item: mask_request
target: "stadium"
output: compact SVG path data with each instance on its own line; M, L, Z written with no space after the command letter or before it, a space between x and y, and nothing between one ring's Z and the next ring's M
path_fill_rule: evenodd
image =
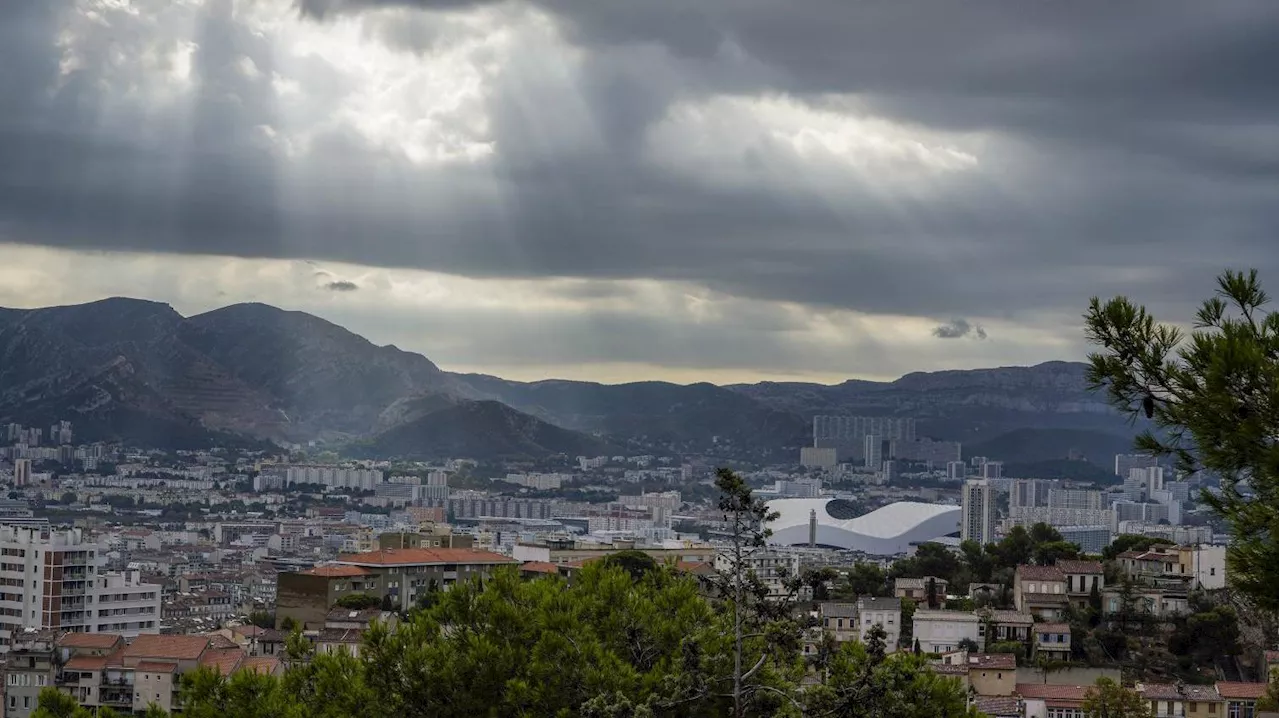
M772 530L769 544L795 546L813 545L864 552L869 555L888 556L912 552L917 544L957 534L960 530L961 508L957 506L909 502L896 502L857 517L853 503L842 499L812 498L808 499L779 499L768 502L769 508L780 515L768 525Z

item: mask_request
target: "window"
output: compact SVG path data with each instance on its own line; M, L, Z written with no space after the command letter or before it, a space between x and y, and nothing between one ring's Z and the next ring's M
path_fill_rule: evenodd
M1216 573L1216 567L1211 567L1210 570L1210 575L1215 577Z

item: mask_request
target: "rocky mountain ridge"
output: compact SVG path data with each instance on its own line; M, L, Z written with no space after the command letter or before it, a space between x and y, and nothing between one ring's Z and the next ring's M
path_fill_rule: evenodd
M725 386L647 382L610 385L564 380L517 382L490 376L444 372L424 356L373 342L314 315L257 304L236 304L186 318L164 303L115 298L80 305L26 310L0 309L0 420L37 424L68 417L90 433L125 439L138 432L154 438L168 431L198 443L202 430L222 439L234 435L287 442L320 439L364 440L377 446L377 437L417 423L385 443L409 450L413 441L442 446L465 446L441 421L452 415L497 446L534 454L568 446L618 446L676 453L710 453L781 460L809 441L812 416L819 414L916 416L920 435L969 443L987 441L1014 429L1073 430L1075 439L1098 433L1100 447L1134 431L1084 386L1084 364L1054 361L1035 366L908 374L893 382L850 380L837 385L766 382ZM495 402L516 413L491 405L471 406L474 402ZM571 432L562 436L542 426Z

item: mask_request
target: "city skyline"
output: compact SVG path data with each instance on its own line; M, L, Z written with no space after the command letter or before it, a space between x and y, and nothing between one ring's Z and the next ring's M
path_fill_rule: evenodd
M668 2L610 7L559 2L450 2L441 10L408 0L199 0L13 0L0 7L0 59L7 69L0 110L0 307L45 306L128 294L172 303L186 314L242 300L320 314L373 340L421 352L446 367L518 378L707 380L887 378L912 371L1038 363L1085 356L1080 317L1090 296L1129 295L1169 321L1188 321L1224 265L1261 268L1265 286L1276 287L1274 80L1264 61L1276 51L1276 7L1244 2L1060 9L1024 3L865 5L823 2L801 14L782 4L706 3L696 17Z

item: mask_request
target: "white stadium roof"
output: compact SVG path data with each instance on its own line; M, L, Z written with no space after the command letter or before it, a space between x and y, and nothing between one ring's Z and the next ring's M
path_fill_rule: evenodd
M840 519L830 513L829 507L834 501L836 514L842 514L847 502L828 497L805 499L779 499L768 502L769 508L780 516L769 524L773 532L768 542L779 545L808 545L810 537L810 511L816 511L817 525L816 544L859 551L872 555L888 556L912 552L914 545L958 532L960 527L961 511L959 506L906 502L896 502L861 516Z

